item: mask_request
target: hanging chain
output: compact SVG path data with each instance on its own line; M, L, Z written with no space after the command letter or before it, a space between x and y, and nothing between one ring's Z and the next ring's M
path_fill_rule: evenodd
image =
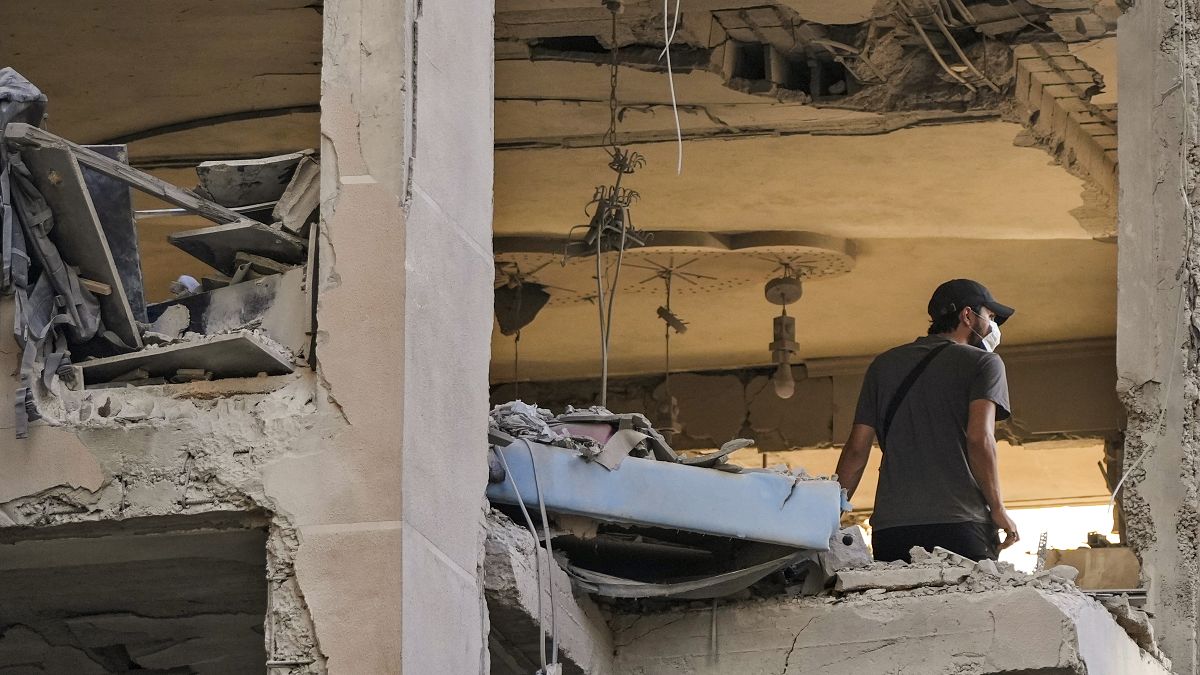
M612 148L615 153L617 149L616 136L617 132L618 112L617 92L618 82L618 55L617 32L617 15L620 7L619 3L608 3L611 14L610 72L610 86L609 107L610 117L609 126L604 138L604 143Z

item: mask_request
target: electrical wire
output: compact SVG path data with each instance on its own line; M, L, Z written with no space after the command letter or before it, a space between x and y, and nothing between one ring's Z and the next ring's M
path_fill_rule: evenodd
M547 665L543 623L542 590L540 544L540 539L520 492L512 472L507 463L503 450L497 448L496 453L500 459L502 466L515 494L517 503L529 529L534 538L534 553L536 570L538 619L541 672L545 673Z
M533 451L529 439L521 438L528 452L538 500L538 505L543 526L544 540L547 551L547 561L546 565L551 615L551 638L552 648L550 665L558 665L558 647L556 609L554 594L553 567L555 563L548 523L548 519ZM547 670L543 666L543 671Z
M677 140L677 175L681 175L683 160L683 150L681 126L678 110L671 60L670 47L676 33L680 14L680 0L675 1L674 24L668 32L668 0L663 0L663 22L665 46L660 58L665 54L670 93Z

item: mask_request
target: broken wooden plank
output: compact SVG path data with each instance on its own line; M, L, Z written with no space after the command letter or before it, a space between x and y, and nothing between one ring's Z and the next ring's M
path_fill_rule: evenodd
M240 266L243 264L248 264L251 271L260 276L266 276L274 274L280 274L295 268L296 265L283 264L269 258L240 251L235 254L235 265Z
M293 372L294 366L288 357L269 345L260 337L251 333L232 333L142 350L133 353L82 362L76 365L83 382L87 385L109 382L115 378L136 369L145 370L150 377L172 378L180 369L200 369L213 373L213 378L253 377L261 373L280 375Z
M112 287L111 285L80 277L79 280L80 284L94 294L102 296L107 296L112 294Z
M130 187L124 182L84 166L80 168L114 260L123 288L135 319L142 322L146 321L144 290L137 229L135 222ZM94 145L85 147L123 164L128 164L128 153L126 145Z
M68 150L73 153L80 164L122 181L139 190L219 224L252 222L239 213L197 195L193 191L181 188L57 136L39 128L24 123L11 123L5 127L4 136L8 144L18 149L31 148L58 148Z
M306 259L307 241L254 221L233 223L177 233L168 236L168 241L172 244L226 275L232 276L237 270L236 253L242 252L265 257L286 264L302 264Z
M205 161L199 164L195 170L200 182L197 192L224 206L237 207L267 202L276 202L288 187L300 163L308 158L312 151L305 151L269 157L250 159Z
M139 349L142 345L136 320L125 294L115 262L87 189L80 167L72 153L64 147L30 147L22 150L22 157L29 168L36 186L43 196L55 217L55 226L48 235L66 263L78 269L79 275L110 287L114 292L99 297L101 316L107 329L113 332L128 346Z

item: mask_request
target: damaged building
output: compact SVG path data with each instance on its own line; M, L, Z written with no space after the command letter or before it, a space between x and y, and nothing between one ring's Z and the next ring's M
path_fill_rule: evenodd
M0 673L445 673L645 675L688 673L1200 673L1200 583L1196 294L1200 247L1194 243L1200 3L1102 0L535 0L378 2L53 0L0 7L0 320L14 332L0 342ZM881 455L877 446L858 492L848 500L834 473L872 357L927 331L925 300L941 281L976 277L1020 310L999 347L1011 383L1012 417L995 429L1004 497L1023 538L994 561L917 548L908 564L872 561L872 505Z

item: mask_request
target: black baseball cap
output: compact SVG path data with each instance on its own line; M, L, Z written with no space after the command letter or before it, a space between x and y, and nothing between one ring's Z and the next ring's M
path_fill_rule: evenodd
M931 319L936 319L944 315L957 312L966 307L985 306L995 313L996 324L1002 324L1015 313L1014 309L995 300L989 290L979 282L967 279L955 279L941 284L934 292L929 302L928 312Z

